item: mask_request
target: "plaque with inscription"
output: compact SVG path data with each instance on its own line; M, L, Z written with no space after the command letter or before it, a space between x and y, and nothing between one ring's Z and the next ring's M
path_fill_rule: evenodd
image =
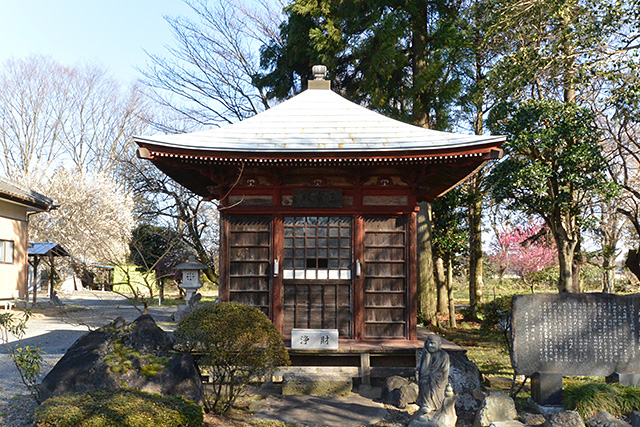
M342 201L342 190L328 189L295 189L292 191L293 199L293 207L302 208L340 208L343 206Z
M531 375L536 372L553 373L564 375L589 376L607 376L615 372L622 373L640 372L640 294L630 295L618 295L598 293L589 294L543 294L521 295L513 298L512 306L511 359L515 373L522 375Z
M299 329L293 328L291 334L291 349L327 349L337 350L339 347L339 335L337 329Z

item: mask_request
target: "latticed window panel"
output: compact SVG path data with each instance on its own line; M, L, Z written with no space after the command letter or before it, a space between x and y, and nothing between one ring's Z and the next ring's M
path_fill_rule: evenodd
M284 217L284 244L283 279L330 280L351 280L352 258L352 221L350 217L335 217Z

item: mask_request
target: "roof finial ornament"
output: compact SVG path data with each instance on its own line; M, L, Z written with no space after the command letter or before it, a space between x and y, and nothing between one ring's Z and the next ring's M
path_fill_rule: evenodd
M323 80L326 78L327 74L327 67L324 65L313 65L312 70L315 80Z

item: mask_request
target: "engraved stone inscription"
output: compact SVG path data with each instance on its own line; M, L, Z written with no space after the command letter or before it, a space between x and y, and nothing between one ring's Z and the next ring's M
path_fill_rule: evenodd
M616 372L623 373L640 372L640 295L584 294L534 294L514 297L512 305L512 364L517 374L530 375L535 372L556 373L564 375L595 376L606 376Z

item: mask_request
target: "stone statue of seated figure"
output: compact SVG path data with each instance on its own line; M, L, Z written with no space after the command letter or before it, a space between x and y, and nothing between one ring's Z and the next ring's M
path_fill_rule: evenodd
M419 391L417 403L420 408L420 412L425 415L440 410L442 407L448 382L450 362L448 354L441 349L441 339L438 335L432 334L427 337L418 367L418 379Z

